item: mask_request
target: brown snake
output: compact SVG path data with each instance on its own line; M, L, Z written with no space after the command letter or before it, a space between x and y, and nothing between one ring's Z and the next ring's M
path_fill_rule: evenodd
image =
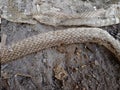
M0 54L1 59L1 63L3 64L17 59L26 55L42 50L46 48L52 47L54 46L58 46L62 44L66 44L79 43L85 43L87 42L96 43L100 45L102 45L112 52L118 59L120 62L120 42L112 37L107 31L97 28L69 28L71 29L67 29L55 31L51 31L46 33L42 33L28 38L23 40L16 43L12 43L10 46L6 46L0 50L1 52L1 56Z

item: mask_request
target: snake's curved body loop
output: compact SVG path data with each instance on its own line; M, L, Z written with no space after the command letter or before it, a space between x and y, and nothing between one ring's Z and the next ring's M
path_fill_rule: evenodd
M100 45L102 45L108 49L115 54L115 55L120 61L120 42L112 37L107 31L97 28L69 28L71 29L67 29L55 31L51 31L46 33L42 33L28 38L23 40L16 43L12 43L12 45L11 46L7 46L3 48L2 47L1 58L1 63L3 64L17 59L24 56L32 53L37 52L46 48L52 47L54 46L58 46L62 44L66 44L79 43L85 43L87 42L96 43Z

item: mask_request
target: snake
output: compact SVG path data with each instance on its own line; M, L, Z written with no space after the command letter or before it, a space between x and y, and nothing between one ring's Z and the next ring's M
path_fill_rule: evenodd
M81 26L85 25L83 26L98 27L107 26L120 23L120 8L119 10L117 9L116 9L112 12L114 12L114 14L110 15L111 11L110 13L111 8L110 10L99 9L96 11L89 11L78 14L71 14L71 15L59 12L48 12L41 14L35 14L34 13L33 18L36 20L41 23L57 27L58 26ZM117 6L115 7L117 8Z
M116 4L111 4L107 9L103 8L94 10L89 10L89 9L86 11L75 14L69 14L64 12L64 13L61 11L57 11L51 10L40 12L38 9L38 12L33 10L33 11L34 12L30 11L29 10L30 14L27 14L23 12L20 12L17 6L15 6L13 2L10 1L12 0L8 1L8 5L7 5L8 7L6 12L4 11L3 11L4 13L0 15L2 19L3 18L4 18L8 20L8 21L23 23L33 24L37 24L37 21L46 25L51 25L56 27L59 26L80 26L82 25L96 27L107 26L120 23L120 3ZM37 9L37 6L36 7ZM7 14L8 13L10 14Z
M29 54L34 53L39 51L50 47L59 46L63 44L68 45L68 44L79 43L87 43L85 42L94 43L101 45L105 47L113 53L118 59L120 62L120 42L114 38L106 31L99 28L69 28L67 29L54 31L50 31L45 33L41 33L37 35L32 36L22 40L15 43L10 44L12 45L7 45L2 48L1 47L0 54L1 60L1 64L5 64L5 63L13 61L18 59Z
M110 9L104 10L105 9L101 9L94 11L89 11L78 14L72 15L59 12L51 12L39 13L35 13L29 17L31 18L32 16L33 21L26 20L14 19L15 20L10 19L3 15L1 15L1 17L11 21L13 22L28 23L32 24L36 24L36 21L47 25L51 25L56 27L59 26L79 26L83 25L88 26L92 26L88 28L87 27L75 28L71 28L55 31L50 31L46 33L41 33L37 35L30 37L9 45L5 45L4 47L0 48L0 52L1 64L4 64L12 61L17 60L17 59L30 54L33 53L40 51L44 49L56 46L59 46L63 44L67 44L65 45L76 43L87 43L87 42L91 43L95 43L101 45L105 47L115 55L118 59L120 62L120 41L117 40L113 37L106 31L102 29L101 29L98 27L105 26L106 26L120 23L120 5L112 5ZM35 21L35 23L32 22ZM112 14L111 12L112 10Z

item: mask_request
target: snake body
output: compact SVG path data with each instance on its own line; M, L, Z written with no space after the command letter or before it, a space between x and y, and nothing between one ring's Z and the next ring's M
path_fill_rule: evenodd
M111 52L115 54L115 55L118 59L120 62L120 42L112 37L108 32L99 28L68 28L70 29L66 29L57 31L51 31L46 33L42 33L28 38L23 40L16 43L13 43L2 48L1 47L0 53L1 63L3 64L12 61L29 54L54 46L58 46L62 44L82 43L90 42L92 43L96 43L100 45L102 45L111 51ZM86 25L84 26L98 27L116 24L120 23L120 4L116 5L114 5L110 7L111 8L106 10L104 9L100 9L95 11L85 12L75 15L71 15L59 12L55 12L39 13L31 15L28 18L26 15L17 13L17 16L14 11L13 9L13 16L6 16L6 14L1 15L1 17L11 21L14 22L28 23L32 24L36 24L37 22L35 21L38 21L47 25L58 26L73 26L71 25L77 26ZM10 7L12 6L10 5L9 5Z
M5 46L7 47L2 48L1 53L1 63L3 64L12 61L29 54L42 50L46 48L52 47L54 46L58 46L62 44L66 44L79 43L85 43L87 42L96 43L100 45L102 45L108 49L115 54L115 55L120 61L120 42L112 37L108 32L98 28L69 28L71 29L67 29L55 31L51 31L46 33L42 33L28 38L23 40L16 43L12 43L10 46Z
M106 9L100 9L91 11L87 11L77 14L68 14L60 12L48 12L35 14L34 13L33 18L41 23L48 24L46 25L59 26L79 26L83 25L87 26L98 27L111 25L120 23L120 4L116 5L111 5L111 7L105 10Z
M116 17L116 15L112 15L108 17L106 16L102 16L102 13L103 15L105 11L100 9L101 10L95 11L85 12L78 15L70 15L62 13L52 12L50 12L42 14L38 14L33 16L34 19L41 23L43 23L47 25L51 25L56 27L57 26L83 26L81 25L96 27L106 26L120 23L120 13L118 16L118 13Z
M30 8L33 10L31 11L28 10L29 14L23 13L25 12L20 12L18 7L17 6L15 7L13 2L12 2L8 0L7 11L2 14L1 17L13 22L26 23L33 24L37 24L37 20L38 21L41 23L43 23L47 25L58 26L73 26L71 25L78 26L82 25L89 26L98 27L110 25L116 24L120 23L120 3L116 4L112 4L106 9L103 8L94 10L89 10L89 9L86 11L75 14L72 14L64 13L61 11L48 10L46 11L40 12L39 9L37 13L37 11L33 12L34 10L34 8ZM42 9L46 8L45 7L43 3L44 8ZM35 6L36 8L38 7L36 6ZM16 0L12 0L14 1Z

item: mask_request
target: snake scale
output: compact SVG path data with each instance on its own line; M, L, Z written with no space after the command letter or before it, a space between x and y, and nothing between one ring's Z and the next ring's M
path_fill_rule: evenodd
M120 61L120 43L119 41L114 39L108 32L98 28L72 28L68 29L55 31L51 31L46 33L42 33L28 38L23 40L16 43L12 43L12 45L11 46L7 46L3 48L2 47L1 59L1 63L3 64L17 59L24 56L41 50L47 48L54 46L61 46L59 45L64 44L81 43L87 43L85 42L97 43L97 44L105 46L108 49L115 54L115 55Z
M37 14L33 15L33 18L39 22L45 24L55 26L55 27L60 26L83 26L81 25L96 27L107 26L120 23L120 9L115 9L114 14L112 15L110 15L109 9L108 11L103 9L99 9L96 11L90 11L84 12L80 14L75 14L75 15L73 14L71 15L59 12L49 12L41 14Z
M41 23L54 26L78 26L82 25L91 26L91 28L72 28L61 30L55 31L51 31L46 33L42 33L25 39L16 43L13 43L10 45L5 46L1 48L0 53L1 63L4 64L8 62L12 61L24 56L32 53L37 52L46 48L52 47L55 46L59 46L62 44L82 43L90 42L91 43L96 43L100 45L102 45L112 52L118 59L120 62L120 42L114 38L106 31L99 28L94 28L97 27L106 26L120 23L120 5L117 5L117 9L115 5L115 11L112 15L110 12L108 14L106 10L101 9L96 11L84 13L77 15L70 15L62 13L54 12L51 13L51 12L40 14L35 14L32 16L33 18ZM110 16L106 16L109 14L110 14ZM5 18L3 15L2 18ZM109 11L112 9L108 10ZM26 21L25 22L26 24Z

